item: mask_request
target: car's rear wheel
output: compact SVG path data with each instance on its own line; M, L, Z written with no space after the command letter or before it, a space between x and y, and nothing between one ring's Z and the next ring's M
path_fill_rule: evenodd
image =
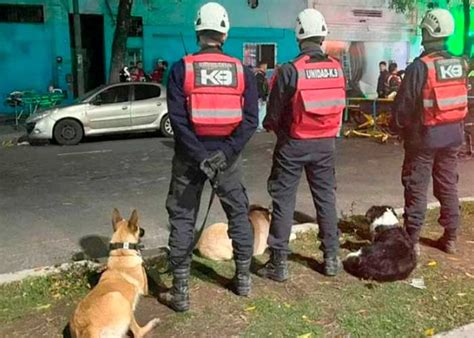
M58 144L63 145L76 145L82 140L83 136L83 130L82 126L78 121L71 119L63 119L57 123L54 129L53 133L54 139Z
M168 114L167 114L165 115L164 115L160 123L160 130L162 134L166 137L173 137L173 130L171 124L171 122Z

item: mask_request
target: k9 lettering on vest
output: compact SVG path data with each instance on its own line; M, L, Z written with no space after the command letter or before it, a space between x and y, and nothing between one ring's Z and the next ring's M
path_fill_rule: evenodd
M339 77L339 73L337 69L333 68L329 69L309 69L305 70L305 75L307 79L316 79L333 78L337 78Z
M214 86L236 87L237 68L235 63L219 62L195 62L193 65L194 73L196 74L195 79L195 85L199 87L200 86L209 86L216 87Z
M457 79L461 79L465 76L464 67L459 59L449 59L445 60L439 60L435 61L435 64L437 76L440 81L444 81Z
M458 78L462 77L463 73L463 70L461 65L451 65L446 67L442 66L440 68L440 73L441 71L440 77L443 79L451 79Z
M201 71L201 85L219 85L228 86L232 85L233 81L233 75L231 71L229 70L215 70L209 73L207 70L203 69Z

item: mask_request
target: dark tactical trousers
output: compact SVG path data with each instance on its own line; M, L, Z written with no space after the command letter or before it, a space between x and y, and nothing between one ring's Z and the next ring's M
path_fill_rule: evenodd
M402 183L404 187L405 206L404 211L404 224L407 231L415 243L419 240L421 228L424 222L427 206L427 193L431 176L433 179L433 187L434 195L439 201L441 205L438 222L443 226L450 237L455 238L460 219L459 201L457 191L458 174L457 169L457 155L460 147L447 147L449 148L414 150L406 149L402 172Z
M169 244L170 250L170 262L172 266L178 265L184 260L189 261L191 257L186 255L194 239L194 231L199 210L202 192L207 178L203 172L199 169L199 165L191 163L175 155L172 165L172 177L166 205L169 216L170 230ZM219 198L228 219L229 229L228 235L232 240L235 259L244 260L251 258L253 253L253 231L248 218L248 212L249 204L245 189L241 182L241 166L238 159L225 171L219 175L219 182L216 194Z
M317 220L319 227L319 237L322 242L321 248L326 258L336 256L339 248L335 191L336 187L335 172L335 139L301 140L291 139L276 145L273 157L273 166L268 182L268 190L273 200L273 210L268 244L270 248L277 250L288 251L288 246L295 208L297 188L304 168L317 213Z

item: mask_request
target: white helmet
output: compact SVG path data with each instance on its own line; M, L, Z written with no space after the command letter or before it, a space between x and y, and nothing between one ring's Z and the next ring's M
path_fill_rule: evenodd
M201 7L197 13L197 17L195 23L195 31L199 31L208 30L216 31L220 33L227 34L230 27L228 15L226 9L221 5L217 3L213 2L209 2Z
M324 16L320 12L315 9L305 9L298 15L297 20L295 31L296 36L298 40L300 40L312 37L323 37L327 36L328 32L327 25Z
M454 32L455 25L454 20L452 14L448 10L444 9L435 9L427 12L424 17L421 23L421 28L426 29L430 36L434 38L442 38L451 36Z

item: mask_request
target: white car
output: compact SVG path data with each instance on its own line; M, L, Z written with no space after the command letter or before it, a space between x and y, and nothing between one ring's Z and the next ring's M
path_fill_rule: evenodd
M148 131L159 130L164 136L171 137L173 133L167 111L166 96L166 90L162 85L154 83L132 82L128 82L102 86L84 95L71 104L52 108L30 116L26 121L29 140L52 140L62 145L74 145L79 143L84 136L101 135L113 133L120 133L138 131Z

